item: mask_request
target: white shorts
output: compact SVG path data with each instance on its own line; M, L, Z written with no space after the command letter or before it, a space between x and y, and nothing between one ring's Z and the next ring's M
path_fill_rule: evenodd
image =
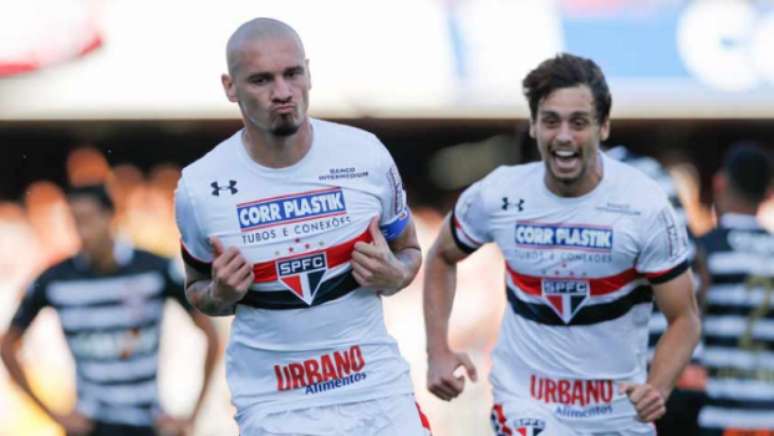
M531 400L514 398L502 403L497 403L493 406L490 418L496 436L629 436L656 436L656 430L654 425L644 423L634 422L630 428L614 430L589 431L576 429L569 423L560 421L550 409L539 403Z
M387 397L368 401L291 410L264 415L254 414L239 421L240 436L412 436L431 436L429 423L416 402L412 394Z

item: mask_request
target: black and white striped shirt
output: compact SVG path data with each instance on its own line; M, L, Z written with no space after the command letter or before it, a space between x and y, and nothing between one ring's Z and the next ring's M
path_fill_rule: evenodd
M190 311L184 295L181 275L170 260L117 243L114 250L120 268L105 275L96 273L81 256L70 258L45 271L30 287L12 321L12 325L24 331L29 326L42 308L49 306L57 312L69 347L75 360L78 397L77 409L96 421L143 426L151 425L159 407L156 382L158 361L159 337L164 303L167 297L172 297Z
M723 214L717 228L698 240L699 248L706 256L711 282L707 295L703 329L705 347L702 361L708 372L707 401L699 416L700 427L708 429L763 429L774 430L774 297L774 235L763 229L753 215Z

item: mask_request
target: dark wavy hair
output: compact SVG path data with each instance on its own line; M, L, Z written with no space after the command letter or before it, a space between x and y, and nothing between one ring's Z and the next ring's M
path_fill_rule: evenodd
M599 66L593 60L566 53L560 53L554 57L546 60L529 72L522 82L523 92L528 101L532 120L536 119L538 104L546 97L555 90L580 85L587 85L593 94L597 122L601 124L609 118L612 102L612 98L605 77Z

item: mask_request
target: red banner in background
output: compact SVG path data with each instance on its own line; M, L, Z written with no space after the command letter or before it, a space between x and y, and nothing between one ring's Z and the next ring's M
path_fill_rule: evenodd
M0 61L0 78L36 71L47 67L83 57L102 46L104 40L97 23L97 12L99 4L95 1L75 0L26 0L10 3L5 6L0 22Z

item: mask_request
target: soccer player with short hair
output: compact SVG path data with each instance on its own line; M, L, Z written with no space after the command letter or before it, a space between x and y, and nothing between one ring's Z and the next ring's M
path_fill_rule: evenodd
M137 249L114 237L111 226L114 215L113 203L103 185L72 187L66 194L81 244L80 253L51 267L41 274L28 289L0 345L2 359L13 381L50 417L62 427L68 436L155 436L159 430L166 435L182 435L190 429L200 409L218 353L218 341L214 327L208 318L191 307L184 295L182 273L172 260ZM207 345L202 389L192 414L186 419L173 418L162 411L158 399L157 379L159 344L164 303L167 298L173 298L186 309L197 327L205 334ZM69 348L75 361L77 393L77 403L74 411L64 415L52 411L33 391L17 357L18 346L25 332L44 307L52 307L58 315Z
M429 367L427 388L441 399L451 400L463 390L465 379L453 374L462 365L475 380L475 369L466 353L453 351L448 344L448 323L454 297L456 264L487 242L496 242L506 260L506 290L508 305L494 352L491 380L495 394L491 420L497 434L588 435L604 432L622 435L654 435L652 421L664 414L664 403L700 336L700 326L687 258L688 248L684 228L677 224L672 207L657 184L643 174L600 153L600 143L609 136L611 97L603 73L592 60L562 53L541 63L524 78L523 86L530 110L530 134L536 141L543 162L500 167L462 193L426 258L424 299ZM654 298L670 323L657 348L651 369L647 372L647 328Z
M703 339L705 348L700 359L708 374L705 403L699 413L700 435L705 436L756 434L774 434L774 362L770 357L774 351L772 331L774 312L771 305L771 296L774 291L774 235L763 227L756 216L763 201L769 196L772 173L770 157L760 146L749 143L739 143L730 148L721 168L712 181L716 208L719 218L717 227L697 240L697 253L708 274L706 278Z
M188 280L187 295L194 305L210 315L235 314L226 360L227 376L241 433L246 436L295 435L428 435L428 423L416 406L408 366L384 325L381 297L400 291L410 283L419 269L422 257L400 177L390 153L373 134L355 128L311 118L307 114L311 76L301 39L289 25L274 19L258 18L241 25L227 42L228 73L221 76L227 99L239 105L245 127L184 170L176 192L176 207Z

